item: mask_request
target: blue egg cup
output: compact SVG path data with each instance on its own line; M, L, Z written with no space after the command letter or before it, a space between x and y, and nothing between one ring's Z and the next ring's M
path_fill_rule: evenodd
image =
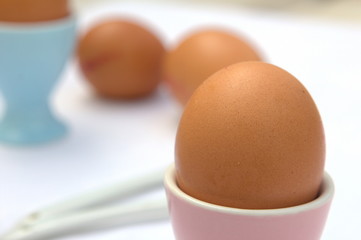
M5 101L5 109L3 117L0 122L0 142L11 144L22 145L41 143L56 139L64 135L67 130L66 126L55 117L49 105L49 97L68 59L72 53L74 45L76 32L75 27L75 18L72 16L60 20L37 23L26 23L22 24L4 23L0 23L0 91Z

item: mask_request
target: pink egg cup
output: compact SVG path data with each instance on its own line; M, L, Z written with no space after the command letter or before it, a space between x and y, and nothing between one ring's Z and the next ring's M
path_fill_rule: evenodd
M177 240L320 240L334 193L334 186L331 177L325 172L320 192L320 195L314 200L308 203L292 207L276 209L255 210L247 209L239 209L212 204L193 198L182 191L178 186L176 182L174 166L171 166L166 172L164 180L171 220L175 236Z

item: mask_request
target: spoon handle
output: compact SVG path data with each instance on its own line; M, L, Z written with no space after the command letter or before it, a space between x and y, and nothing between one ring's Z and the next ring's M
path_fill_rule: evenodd
M168 212L165 198L160 200L144 202L130 203L112 207L101 208L92 210L82 211L51 220L28 227L17 228L11 232L0 238L4 240L39 240L64 235L68 235L74 233L93 231L101 229L143 222L160 220L168 218Z
M52 218L67 214L73 211L105 204L116 200L119 201L151 190L162 186L163 182L164 171L158 171L129 180L121 182L99 189L78 195L67 200L48 206L33 213L24 218L17 226L20 227L26 227L46 221Z

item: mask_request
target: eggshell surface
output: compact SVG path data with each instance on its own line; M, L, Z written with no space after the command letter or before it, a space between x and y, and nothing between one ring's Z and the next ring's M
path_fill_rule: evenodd
M68 4L68 0L0 0L0 21L11 22L35 22L53 20L61 18L68 16L70 12Z
M159 84L161 77L161 61L164 54L164 48L160 40L150 31L136 23L127 20L119 19L114 19L101 22L90 29L79 41L77 53L81 69L85 77L93 87L98 94L107 98L136 98L145 96L153 92Z
M189 35L178 44L175 48L170 50L166 55L163 68L163 77L168 84L172 93L180 103L185 104L194 91L207 77L224 67L239 62L252 60L257 61L262 60L260 56L251 44L246 40L228 31L217 29L207 29L197 31Z
M200 200L224 206L248 209L270 209L288 207L306 203L317 197L322 179L325 156L325 140L322 122L316 106L311 96L302 84L293 76L287 72L273 65L260 62L245 62L235 64L222 69L208 78L195 92L186 106L178 128L176 140L175 158L177 182L180 188L186 193Z

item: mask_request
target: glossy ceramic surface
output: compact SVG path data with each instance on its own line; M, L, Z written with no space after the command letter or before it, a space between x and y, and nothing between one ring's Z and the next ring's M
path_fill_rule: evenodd
M186 194L176 185L174 165L167 170L165 177L165 186L168 200L170 215L175 236L177 240L198 240L202 239L213 240L266 240L319 240L322 234L334 193L334 187L333 182L329 175L325 173L319 197L313 201L302 205L287 208L260 210L253 210L232 208L220 206L201 201Z

